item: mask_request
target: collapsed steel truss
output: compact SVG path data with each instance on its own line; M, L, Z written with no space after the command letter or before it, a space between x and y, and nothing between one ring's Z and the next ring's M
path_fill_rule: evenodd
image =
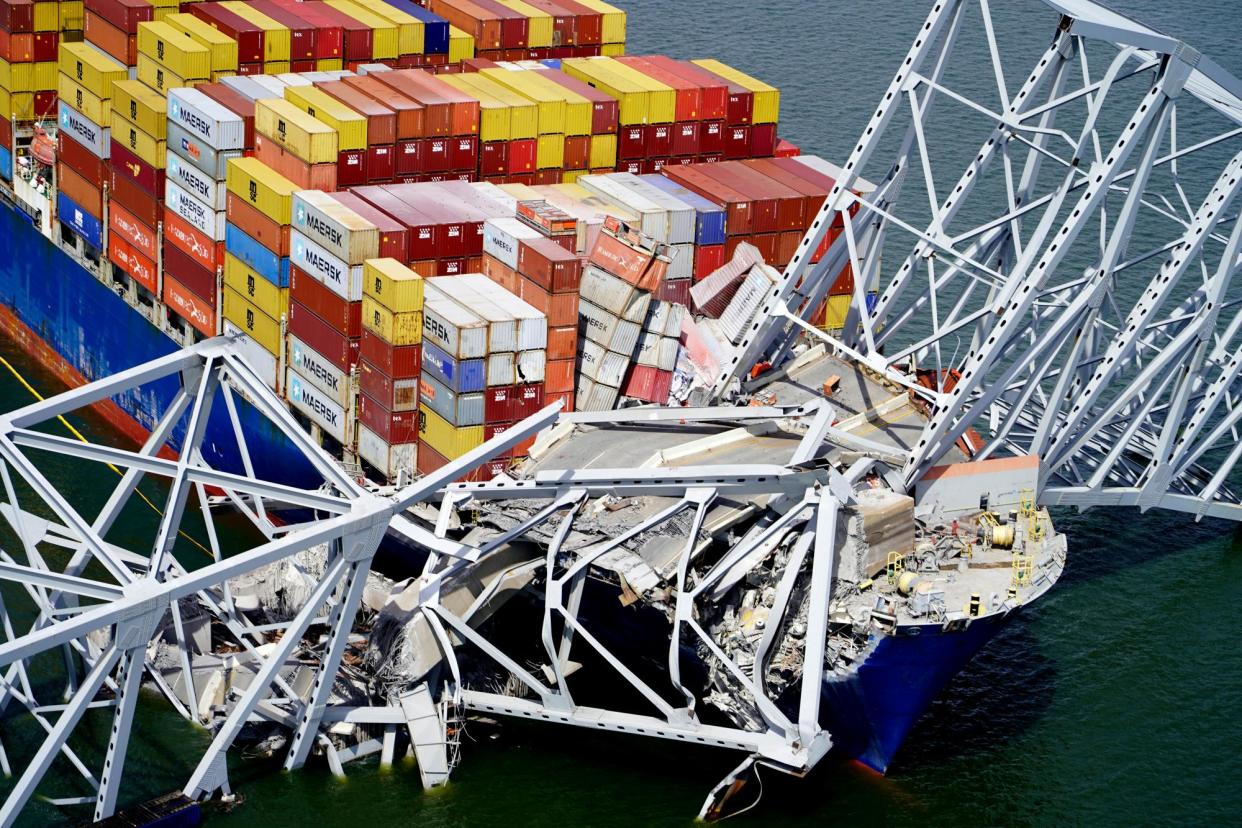
M1242 82L1186 44L1085 0L1044 0L1060 16L1031 71L1016 86L1006 73L1025 62L1014 32L996 32L988 0L937 1L850 156L832 193L761 312L770 320L742 343L716 381L715 392L723 395L761 358L778 365L804 332L817 336L922 395L932 414L903 471L910 485L972 428L986 439L982 454L1036 454L1044 460L1041 501L1073 505L1134 505L1239 519L1242 505L1226 479L1242 453L1237 426L1242 414L1242 319L1236 275L1242 238L1237 199L1242 186ZM816 333L805 322L846 264L856 275L852 306L841 338ZM845 229L817 265L809 259L834 224ZM915 367L936 377L923 389L912 380ZM981 78L995 78L986 95L975 94ZM865 291L878 286L878 300L869 306ZM859 183L876 169L874 189ZM954 152L978 146L973 158Z

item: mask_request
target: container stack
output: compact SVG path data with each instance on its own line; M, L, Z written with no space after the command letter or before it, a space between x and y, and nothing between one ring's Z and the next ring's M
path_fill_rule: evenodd
M621 388L622 396L641 402L668 405L681 346L682 327L687 311L683 304L656 299L651 302L642 329L634 361L628 366Z
M564 401L566 411L574 409L575 373L578 333L578 306L581 277L581 261L577 255L555 240L574 238L576 222L567 215L548 207L545 202L518 202L516 218L491 219L485 225L483 269L488 278L545 316L547 327L546 366L544 372L545 402Z
M438 277L427 281L424 315L424 365L420 388L418 470L429 474L544 406L547 322L544 315L483 275L471 274L457 277ZM517 446L507 457L499 458L478 471L478 478L486 480L502 472L514 458L525 456L526 446Z
M777 127L779 116L779 90L715 59L700 59L692 61L694 65L725 82L729 96L726 111L723 155L727 159L768 157L773 155L777 144Z
M61 77L72 82L71 97L59 101L57 169L57 213L62 223L97 250L102 247L105 185L113 175L108 162L113 147L110 125L114 84L126 80L127 67L85 43L65 43L59 48L59 65ZM119 190L114 182L111 187L113 203L124 207L131 194L129 187ZM67 101L81 104L80 110ZM152 208L151 223L155 222Z
M28 0L4 0L0 6L0 115L4 120L29 121L53 116L57 111L58 69L58 46L64 32L80 31L82 26L82 3L32 2ZM12 150L12 135L3 145Z
M674 89L613 58L571 58L562 62L562 72L608 94L618 102L618 128L616 170L638 173L658 172L657 160L662 164L671 141L673 124L676 118L677 95ZM649 136L660 135L658 143L649 148Z
M253 157L228 160L226 171L226 209L224 283L220 308L225 333L243 333L252 340L262 363L252 366L279 391L285 378L281 374L285 325L305 341L302 325L309 313L295 314L289 299L292 205L292 198L298 187Z
M556 69L540 65L535 71L541 71L545 79L567 90L574 95L589 102L591 107L591 120L586 169L594 173L601 173L615 170L618 161L619 101L606 92ZM566 179L577 178L577 174Z
M663 284L669 264L665 246L620 221L610 218L605 221L582 275L579 310L580 341L576 404L579 411L600 411L614 408L621 394L621 387L637 352L644 324L647 320L654 293Z
M360 358L357 369L360 398L358 407L357 450L359 455L386 478L392 480L415 475L418 465L418 412L420 400L420 379L423 369L423 326L424 282L422 277L390 258L368 260L364 265ZM291 339L291 351L300 347Z
M600 0L558 0L554 3L546 0L430 0L428 7L473 40L475 56L497 61L508 60L563 58L583 56L624 54L626 16L623 11Z
M700 195L689 190L661 174L641 175L643 181L657 188L695 210L695 225L693 250L692 277L694 282L700 281L723 265L725 261L726 233L725 213L723 208Z
M563 136L540 135L540 107L532 100L506 87L476 73L443 76L442 80L480 103L478 172L485 180L534 182L541 172L546 178L554 174L540 164L552 164L558 172L563 159ZM563 123L563 105L559 112Z
M369 73L368 77L373 77L393 92L423 106L423 140L416 142L408 142L399 148L396 168L398 180L404 182L451 180L473 180L477 173L479 159L480 103L478 98L464 93L441 78L420 70L400 70Z

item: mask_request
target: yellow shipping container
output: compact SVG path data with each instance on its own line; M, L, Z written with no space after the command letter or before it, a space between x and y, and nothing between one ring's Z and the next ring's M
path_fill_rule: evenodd
M111 99L111 85L116 81L128 79L128 67L84 42L72 43L59 43L58 63L60 70L100 99Z
M84 30L84 3L79 0L74 0L70 2L58 2L58 27L63 32Z
M425 50L425 27L422 21L386 3L381 2L367 5L366 10L396 26L398 38L398 50L401 55L422 55Z
M361 310L363 327L379 336L385 341L394 345L413 345L422 343L423 316L421 310L395 312L382 305L374 298L364 293Z
M226 172L226 189L254 207L280 225L289 225L291 221L291 198L293 193L300 188L253 157L229 160Z
M466 73L458 75L443 75L440 79L453 78L458 88L472 95L476 92L483 94L509 107L509 136L511 140L535 138L539 132L539 109L534 101L492 80L477 73Z
M620 125L644 124L649 122L650 93L648 88L635 82L632 78L618 75L610 69L617 64L613 61L601 58L575 58L562 60L562 71L571 76L601 90L618 100Z
M691 62L746 89L753 93L752 123L778 123L780 94L778 89L772 86L714 59L700 59Z
M573 183L575 182L584 175L591 174L591 170L564 170L562 174L562 183Z
M424 303L424 282L421 276L392 258L368 259L364 263L363 293L390 311L396 313L404 313L421 311Z
M509 140L511 135L510 116L510 108L505 102L497 100L492 96L475 88L466 75L446 74L439 78L468 96L480 101L480 125L479 140L485 142Z
M503 69L485 69L478 73L480 77L486 78L527 99L535 102L537 107L537 128L539 135L564 134L566 130L565 123L566 105L564 96L546 88L540 83L534 72Z
M626 12L601 0L577 0L578 4L602 14L602 41L605 49L610 45L623 45L626 40Z
M605 43L600 46L601 52L601 56L610 57L617 57L626 55L624 43Z
M373 60L395 59L399 57L399 36L397 26L387 19L371 11L362 5L345 0L326 0L327 5L349 16L372 29L373 35L372 48Z
M59 12L55 2L39 2L33 4L33 32L55 32L59 30Z
M235 74L238 66L238 48L236 40L219 31L200 19L189 13L177 13L169 15L165 22L181 31L188 37L208 49L211 55L210 60L212 72L230 71Z
M549 48L553 46L554 24L552 15L521 0L496 0L502 5L520 13L528 18L528 48Z
M153 8L153 18L155 22L166 22L168 18L179 11L175 8L168 7L164 8Z
M337 130L305 112L286 99L258 99L255 108L255 129L308 163L336 163L339 149Z
M278 320L288 312L289 288L280 288L247 266L239 259L226 251L223 274L224 286L233 290L256 307L264 314L273 319Z
M475 56L475 41L473 36L454 26L449 26L449 37L448 60L451 64Z
M297 106L308 114L336 130L338 134L338 151L360 149L367 149L367 118L314 86L287 86L284 91L285 99Z
M611 168L615 167L617 162L617 136L613 134L591 135L590 144L589 165L592 170L606 167Z
M87 118L97 124L103 124L110 118L111 108L111 100L102 100L87 90L63 72L58 75L57 91L59 99L80 112Z
M826 308L825 321L822 327L825 330L840 330L844 328L846 319L853 296L846 293L846 295L833 295L826 298Z
M51 90L57 88L57 77L59 73L59 67L57 62L53 61L42 61L34 64L34 79L35 87L33 91Z
M144 161L156 169L164 169L166 161L166 142L148 133L139 126L125 117L114 109L110 116L111 138L128 149Z
M337 71L343 69L343 59L339 58L319 58L315 63L317 71Z
M652 78L635 68L608 58L599 58L600 63L607 62L609 71L617 78L624 78L648 91L648 123L673 123L676 119L676 90L671 87Z
M271 75L277 75L287 73L291 71L291 61L271 61L263 64L264 73Z
M140 53L137 57L137 67L136 72L137 78L153 90L165 95L169 89L195 86L206 81L206 78L194 79L187 79L180 76L157 61L153 57Z
M289 61L291 57L291 34L287 27L250 6L248 3L227 0L219 5L223 8L232 12L264 30L264 61Z
M208 48L187 37L178 29L164 22L145 22L138 25L137 41L138 53L149 56L176 75L186 79L208 79L211 71L211 54Z
M564 135L539 135L537 144L536 168L541 169L558 169L564 166Z
M112 110L117 112L149 134L159 139L164 139L166 135L167 117L167 99L140 82L135 80L126 80L113 84Z
M590 100L550 79L543 71L524 70L512 74L522 75L522 82L533 88L540 88L561 97L565 104L564 126L566 135L591 135L594 105Z
M10 63L6 60L0 59L0 87L12 92L35 92L35 64L27 62Z
M424 403L419 405L419 440L449 460L458 458L482 444L484 426L455 427Z
M229 287L223 289L222 313L224 318L232 322L248 334L263 348L274 355L279 356L282 336L279 322L261 311L258 307L245 299L243 295Z

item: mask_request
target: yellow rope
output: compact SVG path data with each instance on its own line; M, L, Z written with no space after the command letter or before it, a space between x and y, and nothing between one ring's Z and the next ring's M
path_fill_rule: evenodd
M19 383L39 401L43 402L44 398L22 375L8 360L0 355L0 363L17 379ZM62 415L57 415L57 418L75 438L84 443L88 442L84 435ZM183 530L178 530L178 534L210 557L214 558L210 550ZM159 515L163 517L163 511L135 486L134 493L154 511ZM123 477L123 473L115 464L107 463L108 467Z

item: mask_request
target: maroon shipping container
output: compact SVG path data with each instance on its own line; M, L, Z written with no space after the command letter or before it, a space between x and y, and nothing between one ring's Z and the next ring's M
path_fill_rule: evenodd
M357 368L359 387L361 393L380 403L383 407L393 411L415 411L419 404L419 377L395 379L362 356Z
M669 371L661 371L651 366L633 365L623 383L621 393L625 396L644 401L663 405L667 404L673 378L673 373Z
M741 193L725 185L710 175L711 170L703 165L692 165L688 166L672 165L663 170L664 176L726 209L726 232L731 235L745 235L752 232L752 205L750 199Z
M777 141L776 124L756 124L751 126L750 139L750 148L749 153L751 157L766 158L774 155Z
M438 137L436 138L428 138L423 140L422 157L423 172L431 173L448 172L451 168L450 137Z
M0 28L9 33L13 34L33 32L33 0L0 0Z
M389 108L396 114L396 140L403 140L424 137L424 108L422 104L404 95L377 80L375 75L343 77L340 82Z
M471 135L469 136L455 136L448 140L449 150L450 170L463 171L467 170L472 171L476 170L478 165L478 150L479 144L477 136Z
M50 117L54 118L57 116L58 96L57 91L35 91L33 99L34 104L33 109L36 118Z
M319 59L341 59L344 53L344 27L338 20L318 12L323 7L320 3L302 2L295 0L264 0L264 2L280 7L304 20L316 30L314 42L314 58ZM292 71L302 71L292 67Z
M290 33L290 60L295 62L300 61L313 60L318 56L316 46L318 27L297 13L296 6L281 5L271 0L249 0L249 6L289 29Z
M368 180L367 162L367 151L360 149L351 149L338 152L336 176L337 187L344 188L366 184Z
M298 14L319 27L321 32L317 37L317 58L338 58L346 61L369 62L373 54L373 31L369 26L322 2L294 3ZM340 30L342 39L337 43L332 35L328 35L329 44L339 50L334 54L325 54L329 50L324 47L325 30L330 32Z
M405 256L396 258L404 262L433 259L437 258L438 242L435 223L428 217L389 191L387 186L372 185L353 189L353 193L392 218L406 230L407 247Z
M421 372L421 345L392 345L377 334L364 328L362 334L360 345L360 357L374 365L385 374L393 379L417 379Z
M93 12L115 27L130 35L136 35L138 31L138 23L154 21L154 7L146 0L85 0L84 11Z
M392 109L348 84L341 81L317 82L317 88L367 118L367 145L393 144L397 139L396 112Z
M727 117L729 92L727 84L719 77L700 69L697 65L686 63L665 56L658 55L642 57L648 65L693 84L699 88L700 116L704 120L722 120Z
M359 340L349 338L342 332L323 320L297 301L290 300L287 322L288 332L302 341L342 371L348 372L357 361Z
M388 183L394 180L396 173L395 165L396 153L394 145L377 145L368 147L366 151L367 157L366 163L367 183L376 184Z
M805 228L808 221L805 210L805 200L803 194L778 181L771 178L754 169L746 161L736 161L719 164L714 171L719 175L734 176L741 185L737 189L754 195L758 210L760 202L770 198L775 200L776 223L771 229L775 231L798 230ZM762 231L766 229L757 226L755 231Z
M162 201L164 197L165 170L155 168L122 145L114 137L110 144L111 166L157 199Z
M448 136L452 129L451 101L445 96L433 90L423 88L417 81L418 76L425 74L418 70L398 70L398 71L374 73L366 76L411 100L418 102L423 108L423 134L427 136Z
M110 171L110 197L132 214L135 218L151 227L157 227L162 217L161 205L155 198L126 176L120 173L113 167Z
M47 62L56 61L58 57L59 32L38 32L33 35L32 57L35 62Z
M424 162L423 162L425 139L415 139L397 142L395 149L394 167L396 176L411 175L416 175L424 172Z
M352 192L337 192L329 194L334 200L350 209L379 229L379 257L403 260L408 253L409 245L407 228L393 218Z
M254 120L255 102L231 87L222 83L199 84L196 89L238 116L242 118L244 126L244 149L254 149Z
M499 18L500 22L500 48L523 50L528 46L528 37L529 19L521 13L494 0L469 0L474 4Z
M647 131L642 125L636 126L623 126L618 129L617 154L619 159L643 159L646 155L646 141Z
M482 142L480 146L479 165L480 173L485 176L505 176L508 171L508 141Z
M296 301L337 330L342 332L350 339L360 337L362 328L361 323L361 301L349 302L309 274L295 266L291 265L289 277L290 298Z
M607 94L559 71L550 68L544 71L544 77L588 99L592 104L592 134L609 134L617 132L619 123L619 102Z
M409 184L386 185L384 189L421 213L435 226L436 243L435 258L455 258L468 256L466 240L468 233L473 238L478 232L473 223L481 225L482 221L461 208L459 204L447 203L420 186Z
M417 452L416 469L421 475L429 475L449 464L449 460L434 450L424 442L420 442ZM507 470L510 460L503 458L496 458L483 464L467 474L458 479L462 482L486 482Z
M358 401L358 420L387 443L394 444L417 442L419 433L419 416L417 410L393 412L386 408L379 401L360 393Z
M669 155L674 156L687 157L699 154L701 145L700 137L704 124L697 122L684 122L673 125L671 142Z
M67 132L58 132L57 141L58 146L57 155L58 160L81 176L97 188L102 188L109 174L109 162L99 158L90 151L69 137Z
M562 7L575 16L576 45L583 46L597 45L602 43L602 14L596 10L578 3L573 0L556 0L556 4ZM597 49L594 54L598 54Z
M186 288L210 305L215 306L217 298L217 273L206 268L166 237L163 243L163 273L170 275Z
M521 418L513 414L516 397L513 386L490 386L484 390L484 408L483 419L485 424L509 423Z
M586 170L589 166L590 142L590 136L566 136L564 143L564 170Z
M725 119L729 125L750 125L753 111L753 93L749 90L696 64L685 62L683 66L692 67L694 71L688 70L688 76L693 77L700 73L724 85L727 91L727 99Z
M568 47L576 44L576 25L577 21L575 12L560 5L553 0L526 0L531 5L553 17L553 32L552 45L554 49L561 47ZM548 55L552 57L557 55Z
M261 63L264 59L265 31L257 25L224 8L217 2L198 3L186 4L185 11L192 14L238 42L238 63Z
M514 214L507 206L486 195L480 193L463 180L446 180L429 187L420 188L427 194L442 194L445 201L452 204L455 212L459 213L465 225L464 256L482 256L483 242L483 224L490 218L510 217Z
M553 293L576 292L580 285L582 265L579 257L548 238L541 237L536 239L520 240L518 252L518 272L545 290Z
M801 194L803 198L804 221L800 229L806 229L817 214L828 194L829 188L816 184L785 169L771 159L756 159L748 162L747 166L753 170L768 177Z
M672 155L674 126L669 124L652 124L643 128L645 133L646 158L660 158Z

